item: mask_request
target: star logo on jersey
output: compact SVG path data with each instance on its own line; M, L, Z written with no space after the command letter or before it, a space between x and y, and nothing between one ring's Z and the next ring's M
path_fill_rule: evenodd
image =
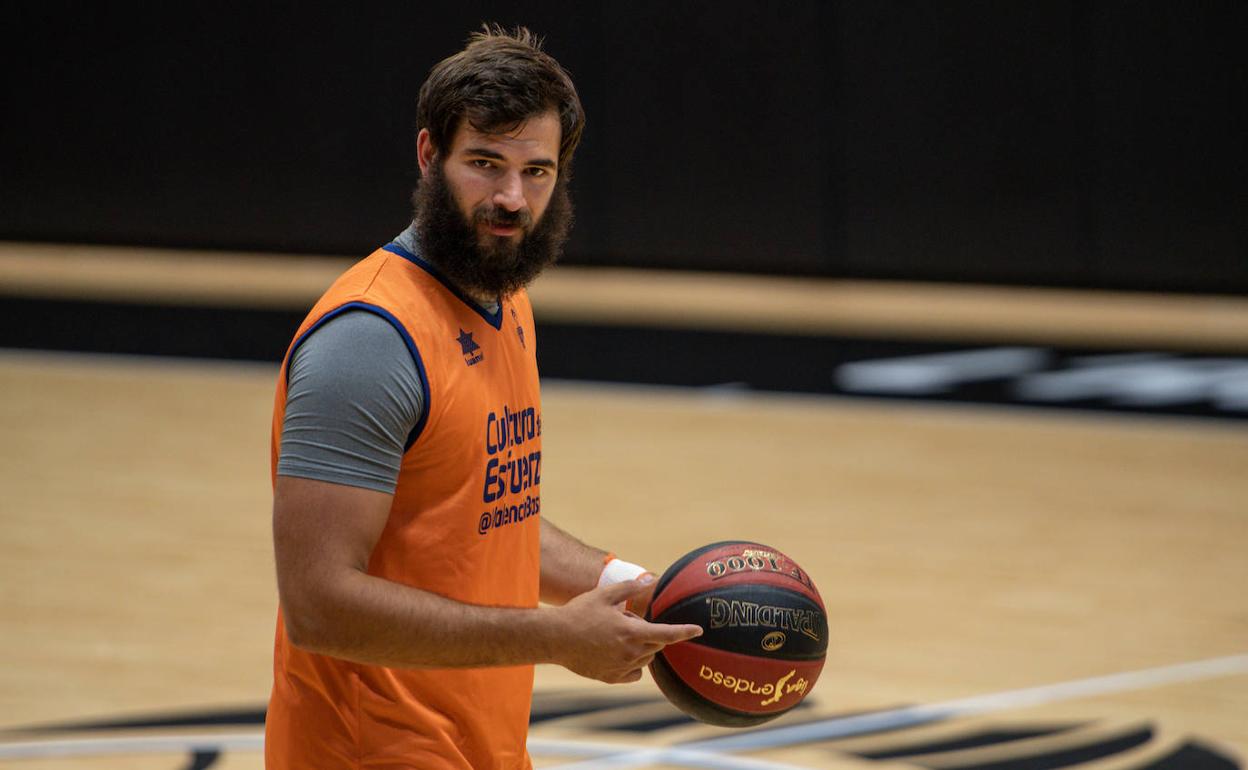
M483 354L480 346L473 340L471 332L466 331L461 328L457 340L460 344L466 365L472 366L483 360Z

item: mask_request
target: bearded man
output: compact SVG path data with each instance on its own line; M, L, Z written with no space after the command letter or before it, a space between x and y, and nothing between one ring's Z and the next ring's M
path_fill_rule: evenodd
M643 607L654 576L562 532L545 518L540 497L542 423L532 310L523 287L557 258L572 219L566 184L585 118L571 78L528 31L492 28L473 36L464 50L437 64L419 92L417 154L421 172L412 227L343 274L313 308L292 341L279 377L273 421L274 541L280 602L265 751L268 768L530 768L525 746L534 663L556 663L584 676L610 683L635 681L658 649L700 634L698 626L650 624L622 606Z

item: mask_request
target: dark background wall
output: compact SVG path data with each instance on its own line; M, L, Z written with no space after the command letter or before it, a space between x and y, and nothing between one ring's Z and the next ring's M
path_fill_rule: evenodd
M573 263L1212 292L1248 292L1248 123L1245 119L1248 3L1225 2L845 2L379 2L318 6L301 3L82 4L29 1L10 3L4 13L0 181L0 238L362 254L404 227L415 174L413 132L416 90L428 70L483 20L526 24L547 37L547 48L573 72L590 116L573 183L579 218L568 260Z

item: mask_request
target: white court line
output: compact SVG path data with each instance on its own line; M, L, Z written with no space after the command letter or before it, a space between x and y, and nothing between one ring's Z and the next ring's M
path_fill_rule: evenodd
M927 724L952 718L1039 705L1080 698L1248 673L1248 654L1244 654L1122 673L910 707L692 742L670 750L691 749L700 752L730 752L773 748L848 737L873 732ZM592 770L596 768L631 768L654 763L685 764L672 754L648 748L634 753L598 758L592 761L561 765L559 770Z
M716 738L663 748L637 748L614 743L531 739L528 748L537 756L593 757L589 761L560 765L560 770L590 770L607 767L618 768L664 763L716 770L802 770L794 766L761 759L725 756L721 753L789 746L929 723L953 718L1154 687L1248 673L1248 654L1244 654L983 695L960 699ZM0 743L0 759L14 759L117 754L141 754L201 751L257 751L263 749L263 734L241 734L139 737L29 741Z
M97 755L182 753L196 751L257 751L263 749L263 735L255 733L213 735L134 737L87 739L61 739L0 743L0 759L15 759Z
M259 751L263 749L263 734L234 734L215 736L178 736L53 740L0 743L0 759L22 759L59 757L185 753L201 751ZM640 756L648 750L670 763L709 770L809 770L801 767L764 760L727 756L713 752L667 747L651 750L615 743L543 739L531 739L528 743L529 751L536 756L597 757Z
M601 760L624 756L635 757L648 757L646 764L661 760L667 763L711 770L811 770L808 768L761 759L728 756L711 751L677 747L638 748L615 743L594 742L537 738L528 740L528 750L533 756L552 757L595 757L587 762L574 765L559 765L560 769L585 764L592 767L601 766Z
M898 709L690 743L687 747L725 751L747 750L846 737L886 729L892 729L952 718L1053 703L1074 699L1248 673L1248 654L1244 654L1071 681Z
M216 736L172 736L141 738L115 738L32 741L0 744L0 759L19 759L130 754L151 754L184 753L200 751L259 751L263 749L263 734L235 734ZM670 763L709 770L810 770L802 767L763 760L727 756L708 751L665 747L651 751ZM647 751L637 747L613 743L567 740L533 739L528 742L529 751L536 756L595 757L639 756Z

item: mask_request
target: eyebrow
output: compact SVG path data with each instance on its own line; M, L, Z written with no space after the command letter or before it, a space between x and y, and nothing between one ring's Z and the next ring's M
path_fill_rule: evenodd
M507 160L503 155L495 151L484 148L465 148L464 153L471 156L477 156L495 160L504 161ZM527 161L523 165L532 166L539 166L549 168L553 170L556 168L556 162L550 159L541 158Z

